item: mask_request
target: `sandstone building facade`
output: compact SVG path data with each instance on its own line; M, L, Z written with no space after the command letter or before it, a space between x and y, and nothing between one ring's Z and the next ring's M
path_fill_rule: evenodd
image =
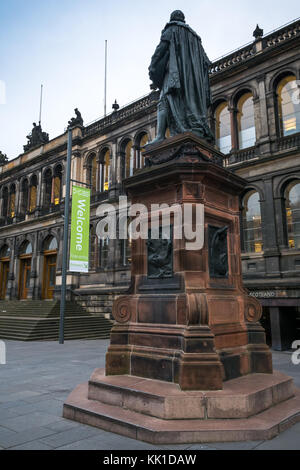
M300 329L300 101L300 21L297 20L265 36L258 27L254 33L255 40L244 47L214 62L211 67L211 81L213 101L210 113L210 124L215 134L216 144L224 154L224 165L248 181L248 185L241 197L241 217L242 257L244 282L251 294L259 299L264 309L263 322L273 347L277 349L290 348L293 340L299 339ZM59 298L61 279L63 223L67 137L66 132L49 141L47 134L41 132L42 141L32 139L24 153L0 167L0 298L8 300L45 299ZM98 240L95 232L97 221L96 210L100 203L107 202L117 205L119 195L124 194L123 181L144 165L143 146L154 138L156 130L156 108L158 92L152 93L120 109L115 105L111 114L86 126L78 124L73 131L72 179L90 184L92 189L90 228L90 268L88 274L68 274L68 297L75 299L91 311L100 311L109 317L111 300L117 294L126 290L130 282L130 241Z

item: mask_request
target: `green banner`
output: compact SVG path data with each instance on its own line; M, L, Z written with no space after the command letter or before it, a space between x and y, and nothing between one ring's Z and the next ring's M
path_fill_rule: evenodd
M90 216L90 189L83 188L76 186L72 186L72 206L71 229L70 255L69 270L72 272L78 272L87 273L89 265L89 238Z

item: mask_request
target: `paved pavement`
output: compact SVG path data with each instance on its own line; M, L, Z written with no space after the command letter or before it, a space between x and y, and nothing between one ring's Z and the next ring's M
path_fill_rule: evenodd
M153 450L157 449L178 450L248 449L264 450L268 449L287 450L300 450L300 422L271 441L258 441L252 442L203 444L193 445L155 446L66 420L62 418L62 406L67 396L77 384L86 382L95 368L104 367L105 357L108 341L79 341L67 342L63 346L53 342L26 343L22 342L6 341L7 357L7 365L0 365L0 449L39 450L57 449L62 450ZM296 385L300 388L300 365L296 366L291 363L291 353L277 353L273 354L274 368L294 377Z

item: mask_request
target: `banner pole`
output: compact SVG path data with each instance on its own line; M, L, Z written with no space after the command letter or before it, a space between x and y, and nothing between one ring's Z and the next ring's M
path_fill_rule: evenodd
M64 222L64 237L63 242L62 265L62 276L61 287L60 310L59 340L59 344L64 344L64 317L65 313L66 291L66 278L67 272L68 250L69 209L70 201L70 190L71 168L72 146L72 130L69 126L68 131L67 161L66 178L66 190L65 199Z

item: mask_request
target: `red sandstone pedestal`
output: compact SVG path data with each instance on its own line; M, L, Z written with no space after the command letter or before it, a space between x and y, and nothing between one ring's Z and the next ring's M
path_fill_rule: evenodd
M240 248L239 196L245 185L245 181L222 167L223 155L213 147L191 134L183 134L148 148L145 156L148 167L127 180L126 187L132 203L142 203L147 206L151 228L151 204L175 204L183 209L184 204L204 204L204 247L195 251L186 250L186 239L154 243L140 239L132 243L132 283L128 295L117 298L113 308L115 323L111 333L111 340L106 357L106 371L95 371L88 385L79 386L69 397L64 407L65 417L154 443L200 442L271 438L282 429L282 423L294 422L299 416L300 404L298 394L294 391L291 379L272 371L271 353L265 342L265 333L260 324L261 308L257 300L249 297L242 283ZM171 223L174 229L175 219L171 217Z

